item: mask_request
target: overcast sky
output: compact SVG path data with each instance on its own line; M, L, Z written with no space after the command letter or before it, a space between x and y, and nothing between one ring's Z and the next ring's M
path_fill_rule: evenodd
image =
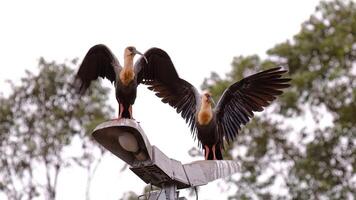
M1 65L0 82L1 92L6 95L10 92L5 80L10 79L16 82L24 75L24 69L36 71L39 57L59 62L78 57L81 61L91 46L100 43L106 44L116 55L123 64L123 51L126 46L132 45L142 52L152 47L159 47L168 52L180 76L199 88L204 78L209 76L212 70L223 76L230 69L233 56L256 54L264 56L266 50L290 38L300 30L301 23L306 20L314 10L319 0L279 0L263 1L259 0L239 1L212 1L204 0L194 1L190 0L170 1L62 1L0 1L0 61ZM191 147L198 145L191 138L188 127L172 108L164 104L142 85L133 109L135 118L140 122L151 143L157 146L167 155L184 163L192 161L187 152ZM93 200L100 199L117 200L125 190L133 190L140 193L145 184L129 170L122 174L118 172L123 162L108 154L93 180L91 195ZM58 200L77 199L84 199L85 173L77 168L63 171L60 176L58 190ZM201 188L200 199L217 199L220 190L214 183ZM112 92L110 103L116 108L117 104ZM74 173L78 178L73 179ZM104 84L110 86L109 81Z

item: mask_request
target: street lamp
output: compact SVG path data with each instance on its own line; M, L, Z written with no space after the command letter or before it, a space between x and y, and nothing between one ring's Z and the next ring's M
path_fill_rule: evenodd
M239 171L239 166L237 161L229 160L208 160L196 161L191 163L183 164L179 161L170 158L163 153L158 147L151 145L147 137L137 121L130 119L121 119L119 120L114 120L102 123L95 128L92 134L95 140L115 155L130 165L130 169L145 182L161 188L164 192L157 193L150 196L150 199L167 199L172 200L185 199L183 196L179 199L177 189L180 189L204 185L217 179L229 176Z

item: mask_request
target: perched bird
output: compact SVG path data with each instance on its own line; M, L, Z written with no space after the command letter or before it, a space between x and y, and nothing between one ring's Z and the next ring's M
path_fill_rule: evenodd
M99 44L90 48L83 60L76 75L74 84L81 95L87 90L93 80L95 80L99 77L106 78L113 83L116 89L116 98L119 104L119 110L118 119L125 118L133 118L132 113L132 105L134 104L136 97L137 87L140 82L137 79L142 67L134 67L133 61L135 54L144 55L135 49L137 48L130 46L124 50L124 66L122 67L117 59L107 46Z
M245 78L233 84L226 89L215 107L211 96L208 92L200 95L194 86L179 77L171 60L166 52L157 48L152 48L144 54L148 61L147 63L142 59L138 60L137 64L142 66L147 71L144 82L145 84L149 85L149 89L155 92L157 96L161 98L163 103L167 103L175 109L186 121L189 125L192 133L197 136L199 142L203 147L206 160L210 160L223 159L222 152L224 139L228 142L234 141L242 125L245 125L254 115L253 111L262 111L264 107L268 106L278 95L282 94L281 89L289 87L288 83L291 79L281 77L286 71L278 67L263 71Z

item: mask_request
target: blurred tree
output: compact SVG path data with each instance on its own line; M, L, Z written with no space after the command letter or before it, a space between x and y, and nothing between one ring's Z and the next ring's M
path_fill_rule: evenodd
M143 191L141 195L139 195L132 191L125 192L121 198L118 200L133 200L144 199L148 199L153 196L151 196L151 192L160 192L160 188L157 187L149 184L147 184L143 189Z
M255 117L253 122L247 125L239 134L237 141L229 146L227 152L232 158L241 161L242 173L226 182L236 188L236 193L229 199L354 199L356 192L356 64L356 7L354 2L337 0L321 2L310 19L303 23L300 31L291 41L287 41L277 45L267 52L267 58L263 60L256 55L244 57L235 57L232 64L233 68L224 80L215 74L204 81L203 89L209 89L217 99L228 85L254 72L276 66L283 66L289 70L289 74L292 78L292 86L268 109Z
M139 198L137 194L134 192L132 191L128 191L130 192L125 192L121 198L118 200L137 200Z
M18 86L12 83L12 93L8 97L0 96L0 191L10 200L31 199L38 197L49 199L55 199L58 176L63 169L74 165L78 165L85 168L88 173L87 198L89 200L89 187L90 181L103 153L101 149L93 143L87 133L93 129L98 123L109 118L113 110L107 103L108 96L108 89L96 84L92 86L90 94L82 97L77 96L71 84L75 72L67 65L76 64L75 60L66 64L60 64L53 62L47 62L41 58L39 62L39 75L26 71L26 75Z

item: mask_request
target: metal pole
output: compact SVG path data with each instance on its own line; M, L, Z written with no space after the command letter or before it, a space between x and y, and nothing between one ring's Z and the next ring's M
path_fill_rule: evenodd
M164 186L160 189L162 190L150 192L150 194L148 195L142 195L138 198L141 200L141 199L144 200L186 200L186 198L184 197L179 197L179 193L177 190L177 185L173 184L171 185ZM144 198L144 199L142 198L143 196Z
M169 186L164 186L163 189L165 193L166 197L166 200L178 200L178 194L176 190L177 190L177 186L175 185L167 185Z

